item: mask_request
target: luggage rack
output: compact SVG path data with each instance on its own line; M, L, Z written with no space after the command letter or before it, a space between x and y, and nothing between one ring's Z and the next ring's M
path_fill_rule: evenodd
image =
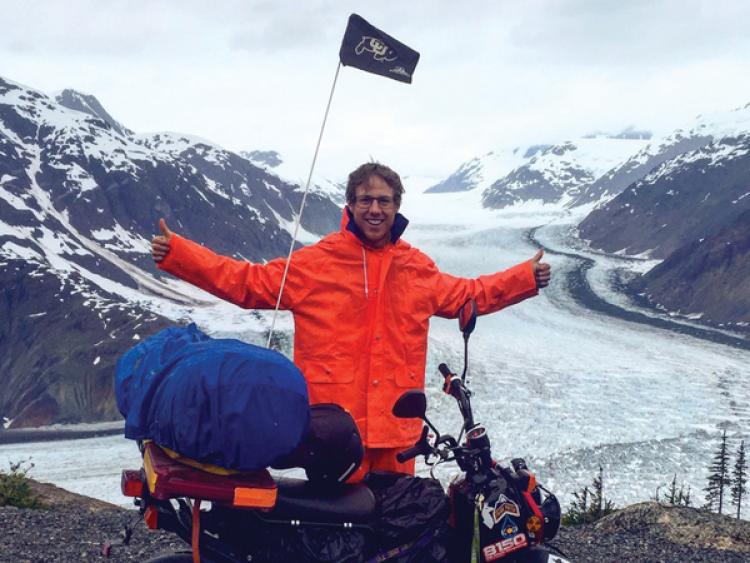
M132 497L143 497L143 482L147 485L150 496L158 500L167 500L180 497L185 497L240 507L267 510L271 510L276 504L278 491L277 486L267 469L230 475L220 475L204 471L171 458L163 449L153 442L146 442L143 451L143 470L124 470L122 474L121 488L124 495Z

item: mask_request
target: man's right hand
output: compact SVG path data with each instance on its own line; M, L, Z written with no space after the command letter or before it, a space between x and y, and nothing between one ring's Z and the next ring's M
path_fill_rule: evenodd
M168 227L164 218L161 218L159 222L159 227L162 234L152 237L151 246L152 257L155 262L161 262L167 255L170 249L170 244L173 233Z

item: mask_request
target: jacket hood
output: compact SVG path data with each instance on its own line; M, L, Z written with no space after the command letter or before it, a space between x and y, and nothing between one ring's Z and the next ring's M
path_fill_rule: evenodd
M353 215L349 208L345 205L343 209L341 224L341 230L353 233L362 243L367 244L367 240L361 230L353 219ZM408 225L409 220L399 213L396 213L394 222L391 228L390 239L391 243L395 244L400 238Z

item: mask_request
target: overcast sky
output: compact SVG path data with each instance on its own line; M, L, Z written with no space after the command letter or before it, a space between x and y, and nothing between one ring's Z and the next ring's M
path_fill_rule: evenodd
M349 14L353 11L422 54L411 86L347 67L341 70L319 159L320 173L343 176L370 156L394 167L404 175L446 176L466 159L503 147L557 141L599 130L616 132L630 125L663 134L690 121L696 114L730 109L750 102L750 2L742 1L476 1L347 2L319 1L171 1L29 1L0 3L0 76L49 93L70 87L96 96L115 118L136 132L177 131L201 136L232 150L275 149L306 177L338 60L338 51Z

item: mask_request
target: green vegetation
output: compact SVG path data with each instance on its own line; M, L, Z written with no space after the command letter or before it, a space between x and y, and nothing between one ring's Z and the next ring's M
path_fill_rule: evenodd
M20 508L42 508L44 507L38 496L32 491L27 474L33 468L33 464L28 460L24 460L17 462L11 462L9 472L0 470L0 506L14 506Z
M691 492L689 484L686 491L684 482L677 489L676 478L676 473L663 496L660 496L658 488L654 500L661 504L672 506L692 507Z
M603 469L600 465L598 474L594 479L590 488L585 486L582 490L573 493L574 499L563 516L562 523L565 526L573 526L591 523L615 511L615 506L612 501L608 500L604 497L604 484Z
M736 508L736 518L740 519L742 503L743 498L747 492L748 472L744 440L742 440L738 450L733 473L733 477L731 489L732 496L731 501Z
M741 519L742 507L748 492L749 471L744 440L741 440L732 466L730 456L730 442L724 429L710 465L705 489L706 503L700 508L721 514L731 503L735 510L733 514L737 519ZM591 485L573 493L574 498L562 518L562 524L566 526L574 526L593 522L617 510L613 503L605 498L603 470L600 465L598 474ZM682 507L692 507L694 502L691 487L683 482L678 486L676 473L668 485L660 485L656 490L656 495L651 499L663 505Z
M730 475L729 445L725 429L722 433L719 445L714 455L707 480L706 493L706 503L703 507L704 510L715 511L721 514L726 505L730 503L736 508L736 518L740 520L742 509L742 502L747 492L748 471L744 440L741 441L737 452L733 469ZM726 502L725 491L728 487L730 495Z
M725 489L729 484L729 460L726 429L724 429L722 435L720 445L714 455L713 461L709 469L709 473L707 485L704 490L706 493L704 509L711 511L715 510L722 515Z

